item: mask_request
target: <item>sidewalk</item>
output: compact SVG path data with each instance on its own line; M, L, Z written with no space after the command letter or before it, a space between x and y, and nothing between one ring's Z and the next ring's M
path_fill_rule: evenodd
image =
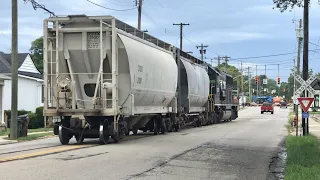
M320 139L320 114L310 114L309 119L309 134L311 134L315 136ZM299 111L298 116L298 135L301 136L302 136L302 122L301 111ZM291 135L295 136L296 134L296 128L295 126L293 132L291 132Z
M4 136L0 136L0 146L3 145L15 143L19 142L16 140L11 140L5 139L3 138L8 138L8 135ZM41 132L36 132L28 133L28 135L36 134L40 134L54 132L52 131L45 131Z
M314 115L310 115L309 122L309 133L315 136L320 139L320 115L318 114Z

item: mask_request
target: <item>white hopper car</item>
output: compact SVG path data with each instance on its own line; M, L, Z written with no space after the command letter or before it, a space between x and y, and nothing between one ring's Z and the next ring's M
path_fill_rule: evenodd
M216 70L211 66L173 46L135 28L111 16L99 16L72 15L60 17L52 17L44 20L44 73L45 91L44 116L60 120L55 122L54 133L59 136L61 144L68 144L73 135L80 144L85 138L98 138L102 144L107 144L110 136L116 143L131 131L136 134L138 130L155 132L154 134L177 131L183 126L189 125L198 126L220 122L221 120L230 121L237 118L237 104L234 103L232 95L233 85L232 77Z

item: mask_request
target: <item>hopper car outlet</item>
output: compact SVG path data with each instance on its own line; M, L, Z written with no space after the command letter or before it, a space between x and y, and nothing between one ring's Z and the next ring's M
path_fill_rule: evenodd
M44 20L44 75L45 89L44 116L56 119L54 133L59 136L61 144L68 144L70 139L74 136L79 144L86 138L99 138L102 145L106 144L111 137L116 143L132 131L135 135L138 130L149 131L155 134L177 131L182 127L187 125L196 127L226 121L235 120L238 116L238 105L233 98L233 78L224 72L218 71L210 65L167 43L135 28L111 16L97 16L75 15L74 16L52 17Z

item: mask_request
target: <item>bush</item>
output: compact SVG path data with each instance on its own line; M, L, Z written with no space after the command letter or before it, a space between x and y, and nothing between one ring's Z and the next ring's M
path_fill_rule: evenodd
M37 107L35 113L29 111L23 110L18 110L18 116L26 114L28 114L29 120L29 122L28 129L32 129L43 128L44 126L43 108L44 107ZM11 117L11 110L5 110L6 115L7 113L8 119L8 121Z
M30 111L22 110L18 110L18 116L30 113ZM5 112L8 118L8 120L11 119L11 110L7 110L3 111Z
M43 107L38 107L35 112L36 113L30 113L28 114L29 118L29 124L28 128L31 129L35 129L44 127L44 122L43 111Z

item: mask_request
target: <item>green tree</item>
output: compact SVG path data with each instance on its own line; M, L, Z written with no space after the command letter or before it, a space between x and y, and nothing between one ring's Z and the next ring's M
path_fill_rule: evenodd
M291 12L291 9L295 7L295 6L299 7L303 7L304 5L304 0L273 0L274 3L276 7L273 8L277 8L282 12L286 11L288 8ZM308 0L309 5L310 4L310 0Z
M226 66L226 63L222 63L219 65L215 67L220 71L224 71L226 70L228 74L232 76L235 79L233 79L236 85L241 92L241 72L234 66L227 64Z
M38 38L31 43L30 54L33 61L36 67L40 72L41 73L43 73L43 37L39 37L41 38Z

